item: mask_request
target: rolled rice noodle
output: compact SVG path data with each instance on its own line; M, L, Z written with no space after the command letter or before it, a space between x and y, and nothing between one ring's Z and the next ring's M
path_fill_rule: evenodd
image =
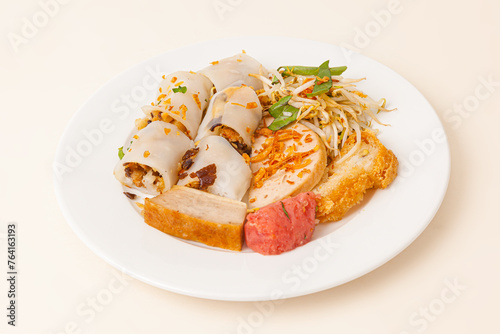
M252 147L251 138L261 121L262 115L262 108L257 95L254 90L245 86L239 87L231 87L227 88L213 96L211 100L206 114L200 126L196 140L197 141L207 136L218 135L219 128L215 127L219 124L229 127L238 133L248 147Z
M209 79L203 75L192 72L178 71L167 76L160 84L160 92L154 106L148 105L142 107L142 111L149 116L151 112L157 110L167 114L185 126L188 132L188 135L192 138L196 137L198 128L202 119L203 114L208 105L211 93L210 92L213 86ZM186 93L178 92L174 92L173 89L180 89L180 87L186 87Z
M129 149L124 149L125 154L122 159L118 162L114 170L114 175L123 185L151 195L157 195L160 193L154 183L158 177L152 174L155 170L163 180L164 184L163 191L167 191L173 185L177 182L178 176L179 164L184 153L194 145L192 141L174 125L160 121L151 123L137 133ZM135 163L152 168L142 179L143 187L139 187L135 185L130 177L127 177L124 165L128 163Z
M187 185L192 182L198 180L188 175L209 165L216 164L216 178L214 184L208 187L207 191L213 194L229 198L240 201L244 196L250 185L252 174L250 169L245 160L224 138L217 136L210 136L202 139L198 146L199 150L195 158L193 163L187 171L188 176L178 181L177 185Z
M214 62L209 66L197 72L208 77L214 84L218 92L219 92L228 87L245 85L253 87L255 90L263 88L262 81L254 77L249 76L249 74L259 74L262 65L255 59L244 53L240 53L240 54ZM263 69L264 75L267 75L267 70Z

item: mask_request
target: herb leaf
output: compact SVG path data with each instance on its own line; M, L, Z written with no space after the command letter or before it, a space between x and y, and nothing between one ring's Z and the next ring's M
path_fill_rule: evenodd
M319 67L296 66L279 66L278 71L285 69L281 76L285 77L289 76L293 74L298 75L318 75L319 69ZM331 67L329 68L330 72L330 76L337 76L342 74L347 68L346 66L340 66L338 67Z
M289 216L287 211L286 210L284 206L284 204L281 200L280 202L282 206L282 208L285 214L288 218L289 219L291 220Z
M316 96L321 94L326 93L332 88L332 83L329 66L329 60L327 60L319 66L319 68L317 78L312 93L307 94L308 97ZM317 83L319 82L318 78L321 79L327 78L326 82Z
M269 112L275 119L268 127L270 130L274 131L278 130L296 120L299 109L295 107L287 104L292 97L293 96L289 95L282 98L277 102L270 107Z
M179 92L183 93L183 94L187 92L187 87L185 86L178 86L180 87L176 87L171 90L175 93L179 93Z
M274 119L274 121L267 127L271 130L274 131L278 130L295 121L297 118L298 113L299 109L295 107L288 105L284 107L282 114L278 117ZM291 113L291 116L282 115L285 113Z
M119 148L118 149L118 156L121 161L124 156L123 147L123 146Z
M332 76L338 76L342 74L347 68L346 66L340 66L336 67L331 67L329 68L331 77Z
M279 80L274 74L271 84L274 85L279 83Z
M272 116L276 118L280 116L282 114L283 110L288 104L288 103L292 96L290 95L289 95L282 98L277 102L270 107L269 112L271 115Z

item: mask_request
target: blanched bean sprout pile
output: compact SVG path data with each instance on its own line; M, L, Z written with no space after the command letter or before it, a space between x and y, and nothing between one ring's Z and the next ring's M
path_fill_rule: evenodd
M350 79L340 76L347 67L328 67L328 61L317 67L287 66L272 70L268 74L262 72L258 75L252 75L262 81L265 87L257 92L265 111L276 118L269 128L275 130L295 121L299 122L311 129L320 137L327 149L330 158L340 162L348 158L360 146L361 130L366 129L371 129L372 121L382 125L387 125L380 122L375 115L381 111L388 111L385 99L374 100L356 88L356 84L364 79ZM349 136L354 133L357 135L357 144L346 154L339 156L340 150Z

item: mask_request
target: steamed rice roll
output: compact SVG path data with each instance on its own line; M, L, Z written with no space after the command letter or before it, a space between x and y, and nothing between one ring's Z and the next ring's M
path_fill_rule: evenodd
M225 139L218 136L210 136L202 139L196 148L191 149L184 154L181 164L182 169L179 175L178 185L186 186L207 191L213 194L240 201L247 191L250 185L252 176L250 168L245 160Z
M207 136L218 135L223 137L229 141L241 154L245 153L250 154L252 145L251 138L261 121L262 115L262 108L257 95L254 90L246 86L230 87L214 95L211 100L206 114L200 126L196 140L197 141Z
M150 122L159 120L174 124L190 138L195 138L204 112L208 106L213 84L206 76L192 72L182 71L177 71L165 77L160 84L159 94L153 104L142 107L142 111L146 114L146 118L137 120L136 124L139 129L143 128Z
M156 195L168 190L177 182L181 158L185 152L194 146L192 141L181 131L174 125L166 122L158 121L148 125L136 134L133 141L121 160L117 164L114 170L115 177L125 186L136 189L147 194Z
M262 82L258 79L248 75L251 74L259 74L262 67L263 74L267 77L267 72L257 60L249 56L245 53L241 53L234 56L217 61L211 62L213 64L197 72L208 77L214 84L218 92L228 87L245 85L250 86L255 89L262 89L263 87Z

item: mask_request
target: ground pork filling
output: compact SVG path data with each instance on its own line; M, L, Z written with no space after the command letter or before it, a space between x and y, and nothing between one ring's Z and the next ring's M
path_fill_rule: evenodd
M193 180L184 186L188 187L206 191L208 187L214 184L217 177L216 173L217 169L215 164L208 165L195 172L188 172L194 162L194 160L199 151L199 147L188 150L181 159L181 169L179 172L179 179L181 180L185 178L189 175Z
M141 119L137 119L135 122L137 129L140 130L144 128L152 122L157 121L163 121L174 125L191 139L192 139L186 127L181 123L170 116L168 114L158 110L154 110L147 116Z
M199 151L198 147L191 149L187 151L186 152L181 159L181 169L178 174L180 180L181 180L188 176L187 170L191 167L194 162L194 160Z
M153 179L152 183L156 190L160 193L164 192L165 186L164 181L162 177L159 172L148 166L138 163L130 162L124 164L126 177L130 178L136 187L145 187L144 182L147 180Z
M211 164L206 166L195 172L189 173L189 175L194 180L184 185L187 187L193 188L205 191L207 191L209 186L211 186L214 184L217 177L217 169L215 164ZM185 178L188 174L186 171L180 175L180 179Z
M219 135L227 140L240 154L244 154L245 153L249 155L251 154L251 147L248 147L244 142L243 138L236 131L229 127L222 125L219 128Z

